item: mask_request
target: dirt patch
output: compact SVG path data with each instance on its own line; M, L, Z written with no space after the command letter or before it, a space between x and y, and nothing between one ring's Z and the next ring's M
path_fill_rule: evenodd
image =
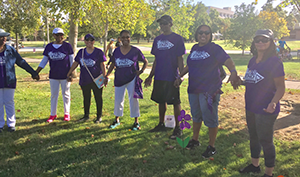
M300 94L298 93L286 92L284 96L280 101L281 105L281 110L277 119L275 123L274 130L274 135L277 139L284 140L290 140L288 141L296 140L300 140ZM245 116L245 108L244 93L236 93L234 94L222 95L219 107L220 114L225 113L226 118L220 120L220 126L226 128L241 130L247 130Z

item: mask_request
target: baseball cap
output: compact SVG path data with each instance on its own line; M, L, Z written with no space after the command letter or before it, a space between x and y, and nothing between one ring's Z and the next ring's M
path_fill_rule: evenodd
M110 40L111 41L115 41L112 37Z
M53 34L64 34L64 33L63 29L59 28L54 28L53 30Z
M95 40L95 37L91 34L86 34L84 38L84 40L92 39Z
M0 37L6 37L10 35L10 33L6 32L5 31L5 30L0 28Z
M270 39L274 39L273 32L272 30L268 29L260 29L256 31L255 36L254 38L258 36L262 36Z
M173 20L172 20L171 16L167 15L164 15L157 20L158 23L162 21L166 21L167 22L172 23Z

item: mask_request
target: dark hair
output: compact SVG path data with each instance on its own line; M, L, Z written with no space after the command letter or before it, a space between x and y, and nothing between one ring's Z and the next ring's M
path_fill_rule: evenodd
M273 56L277 56L276 50L276 46L273 40L274 39L270 39L270 44L267 50L264 52L263 57L261 61L264 61ZM252 53L254 57L257 57L258 56L257 49L256 49L254 40L253 40L250 48L250 52Z
M124 33L128 33L130 36L130 32L127 30L123 30L120 32L120 36Z
M212 31L210 27L211 26L205 25L200 25L196 30L194 36L197 43L198 41L198 37L197 39L198 33L198 32L203 26L204 28L204 26L209 28L210 36L209 43L212 42Z

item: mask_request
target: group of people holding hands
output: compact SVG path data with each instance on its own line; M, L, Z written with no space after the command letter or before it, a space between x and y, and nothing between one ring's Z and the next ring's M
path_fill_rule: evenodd
M199 26L195 33L195 38L198 43L193 46L187 59L187 64L184 68L183 56L186 51L182 37L171 30L173 23L171 16L165 15L157 20L163 33L155 38L153 44L151 52L155 57L151 71L144 83L145 87L151 86L154 77L151 99L158 103L159 117L157 126L148 132L166 131L164 120L167 104L173 105L176 124L170 139L175 139L183 134L177 119L181 110L180 92L179 87L183 80L183 76L188 73L188 95L193 121L193 136L187 146L189 148L200 146L199 133L203 122L208 127L209 143L202 155L205 159L217 153L215 145L218 129L218 107L220 99L222 83L220 72L224 64L230 72L229 81L235 90L242 84L246 86L245 97L246 117L250 138L251 164L238 171L242 173L260 173L259 159L262 146L265 160L265 172L263 177L273 176L273 171L275 164L275 148L273 142L273 127L280 110L279 101L285 93L284 71L282 62L276 55L273 32L269 29L259 30L255 33L251 47L251 52L253 56L250 60L243 81L238 75L233 61L227 53L218 45L212 42L212 29L206 25ZM34 79L39 79L38 73L44 68L48 61L50 65L49 77L51 90L51 112L47 123L55 120L57 116L57 100L60 86L61 86L64 103L64 121L70 121L70 81L72 81L72 73L80 64L80 77L79 84L83 92L84 115L79 121L89 120L91 96L91 90L93 90L97 109L97 116L94 122L99 124L101 120L103 103L102 98L103 88L98 88L92 79L91 75L95 78L103 73L105 86L108 81L108 77L114 69L115 102L114 109L115 118L109 128L116 128L120 123L120 118L123 114L125 93L127 89L130 106L130 117L134 118L132 130L140 130L140 125L138 119L140 115L138 97L135 93L141 83L139 76L146 69L148 62L141 51L130 44L130 32L126 30L121 31L120 38L122 45L116 48L110 55L111 64L106 72L105 65L106 59L105 54L101 49L94 47L95 39L92 34L87 34L84 38L86 48L79 50L74 60L74 55L71 45L63 41L64 31L59 28L54 28L53 33L55 41L47 45L43 53L44 57L36 71L29 66L12 47L5 45L6 37L10 34L0 29L0 128L1 132L5 123L4 116L4 105L6 110L8 130L15 131L14 94L16 83L14 68L15 63L31 74ZM139 62L143 64L139 68Z

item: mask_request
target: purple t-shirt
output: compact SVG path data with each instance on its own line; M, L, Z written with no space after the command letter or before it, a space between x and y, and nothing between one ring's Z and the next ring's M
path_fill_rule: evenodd
M245 100L246 104L246 110L250 111L257 114L271 114L265 112L262 108L267 108L268 104L270 103L274 96L276 91L276 87L274 82L274 78L281 77L285 75L282 61L278 57L274 56L269 58L265 61L260 62L256 64L256 58L254 57L249 61L248 68L244 77L246 84ZM272 114L278 114L280 110L280 105L278 101L275 111Z
M80 65L80 76L79 85L85 85L89 84L93 82L93 80L87 70L82 60L82 53L84 50L84 56L83 56L85 64L93 76L95 78L99 76L102 72L100 65L101 63L106 61L105 55L103 51L102 50L98 48L94 48L94 51L90 54L89 55L86 51L86 49L80 49L75 58L75 61L79 63Z
M187 59L187 65L189 69L189 80L188 93L196 94L203 93L211 91L215 91L221 87L222 83L220 76L219 66L223 65L226 60L230 58L228 54L218 45L214 43L209 43L204 46L199 47L196 43L192 48L190 54Z
M67 74L70 68L70 62L69 55L71 55L73 54L73 50L70 44L66 42L62 42L64 43L58 48L57 49L53 47L53 43L49 43L46 47L43 53L43 55L47 56L49 60L50 69L49 76L50 79L65 79L67 78Z
M144 55L142 53L139 49L133 46L131 46L131 50L125 55L122 54L120 49L122 49L120 47L116 48L113 53L111 60L115 65L116 66L114 84L115 86L119 87L123 85L128 83L134 79L136 75L136 72L139 70L138 61L144 61L145 59Z
M174 81L179 74L178 73L178 62L177 57L181 56L185 54L185 48L183 38L179 35L175 33L171 33L170 35L164 35L162 34L156 37L154 40L151 52L151 54L155 55L156 62L155 75L154 79L156 80L169 81Z
M0 53L0 88L16 88L16 83L13 83L8 85L6 79L6 68L5 66L6 62L4 58L4 51Z

